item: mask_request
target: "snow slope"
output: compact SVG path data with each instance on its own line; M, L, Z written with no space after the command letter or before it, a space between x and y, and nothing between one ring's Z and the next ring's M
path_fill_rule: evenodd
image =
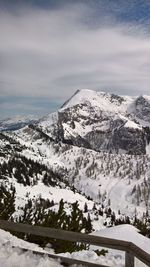
M111 207L117 214L119 209L122 213L132 217L135 215L135 207L137 216L141 217L146 211L146 207L150 207L149 189L150 161L149 155L138 155L140 156L121 154L120 155L101 152L96 152L93 150L82 148L76 146L66 145L62 143L57 144L43 140L34 133L33 135L25 130L24 131L20 131L13 137L23 145L25 144L28 147L20 153L26 157L42 163L48 166L55 172L60 174L72 186L73 184L75 188L83 194L91 197L95 202L108 204L110 199ZM42 194L42 185L37 187L38 188L37 192ZM57 194L53 194L49 195L50 200ZM25 190L34 191L35 187L30 190L27 186ZM60 198L62 195L60 189ZM17 191L19 196L19 189ZM44 191L47 192L48 188Z
M131 225L125 224L127 225L119 225L114 227L103 229L99 231L95 231L92 235L100 236L116 239L132 242L133 243L143 250L150 254L150 239L149 239L142 235L138 233L138 229Z
M133 102L134 98L126 96L121 97L119 96L103 92L102 91L98 92L92 90L86 89L81 89L83 90L78 90L74 95L67 103L62 106L61 110L66 109L79 104L87 103L92 106L98 107L102 110L104 111L117 112L119 111L123 113L123 111L124 113L132 102Z
M146 238L146 237L139 234L137 228L134 227L130 225L121 225L117 226L105 229L91 233L94 235L98 236L105 237L122 240L131 242L143 250L150 254L150 239ZM117 259L117 255L118 253L118 259L120 254L120 256L124 261L124 255L120 252L119 254L118 251L112 250L109 251L110 255L115 255ZM135 258L135 267L146 267L146 265L139 260ZM93 246L92 249L94 248Z
M0 231L0 266L7 267L50 267L48 266L54 267L58 267L62 266L60 263L54 260L49 258L46 256L40 257L42 256L35 255L31 252L24 252L19 249L19 247L28 249L47 253L46 251L45 251L35 244L29 243L11 235L11 234L5 231L1 230ZM17 248L12 248L12 246L14 246Z

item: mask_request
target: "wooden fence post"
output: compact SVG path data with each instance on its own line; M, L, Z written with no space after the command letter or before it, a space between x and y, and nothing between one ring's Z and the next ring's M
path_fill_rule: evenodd
M125 267L134 267L134 257L132 253L131 255L131 253L126 251L125 254Z

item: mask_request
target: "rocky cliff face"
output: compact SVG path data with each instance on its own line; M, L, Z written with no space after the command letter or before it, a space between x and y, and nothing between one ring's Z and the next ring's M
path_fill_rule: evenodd
M150 123L150 97L145 97L141 96L137 98L135 102L135 113L136 117L140 119Z
M114 131L112 132L107 132L95 131L88 133L86 137L88 140L92 148L93 149L97 151L106 151L112 153L122 153L138 155L139 154L145 154L146 152L146 142L144 136L144 132L138 130L122 127L118 128L120 129L114 129Z

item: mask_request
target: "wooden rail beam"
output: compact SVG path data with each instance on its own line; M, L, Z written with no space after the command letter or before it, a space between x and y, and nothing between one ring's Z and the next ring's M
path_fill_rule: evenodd
M129 248L131 244L130 242L114 239L103 237L102 237L80 233L68 231L46 227L37 226L29 225L21 223L16 223L3 220L0 220L0 228L6 230L10 231L19 232L40 236L63 240L65 240L75 242L81 242L86 243L97 246L102 246L118 250L127 251L129 251Z
M150 267L150 254L143 250L134 244L132 243L131 242L130 251L134 256L135 257L141 261L149 267Z

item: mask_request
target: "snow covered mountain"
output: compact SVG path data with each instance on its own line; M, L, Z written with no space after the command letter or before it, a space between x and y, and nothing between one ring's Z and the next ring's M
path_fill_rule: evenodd
M57 113L48 116L43 119L35 126L51 137L56 140L60 140L66 143L91 149L97 151L104 151L112 153L143 154L147 154L147 147L150 137L149 126L150 128L150 97L146 96L138 97L138 98L123 96L119 96L102 92L97 92L90 90L80 90L75 93L62 107Z
M70 217L76 207L76 214L81 216L79 222L83 222L83 230L79 224L77 228L86 232L92 229L99 230L104 227L129 222L136 225L140 222L145 225L146 229L149 229L150 187L150 97L144 96L136 98L124 96L124 97L102 92L97 92L89 90L80 90L75 93L58 111L42 118L38 121L15 131L3 132L0 133L0 188L2 212L0 216L30 223L46 223L43 219L48 214L54 224L53 227L58 226L54 218L61 215L65 217L65 222L60 225L66 229L70 229L72 223ZM7 203L11 203L10 209L5 209ZM60 212L63 206L63 213ZM61 220L56 219L61 223Z

